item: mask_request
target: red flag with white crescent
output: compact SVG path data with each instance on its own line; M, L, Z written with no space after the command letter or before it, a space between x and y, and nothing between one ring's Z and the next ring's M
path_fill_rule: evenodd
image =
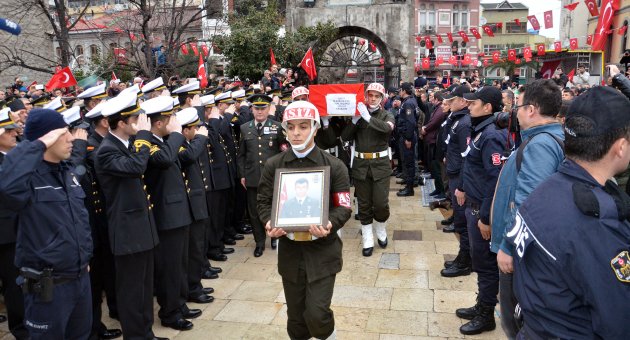
M474 36L476 37L474 38L481 39L481 36L477 28L471 27L470 30L473 35Z
M531 16L527 16L527 18L532 26L533 29L537 31L540 30L540 25L538 20L535 15L529 15Z
M472 63L472 59L470 54L465 54L463 60L462 64L466 65L470 65Z
M205 66L202 55L200 54L199 53L199 57L198 72L197 77L199 80L200 84L200 88L204 88L207 87L208 81Z
M485 25L481 27L483 28L483 29L486 34L490 37L494 37L494 33L493 33L491 28L489 26Z
M195 42L191 42L190 45L193 52L195 56L198 56L199 55L198 46L197 48L197 43Z
M560 53L562 49L561 42L559 41L555 41L554 44L554 49L556 53Z
M443 42L443 40L440 34L436 34L437 39L438 43L442 44Z
M543 44L538 44L537 47L537 54L538 56L542 56L545 55L546 51L545 45Z
M457 66L457 56L452 55L449 59L449 63L455 66L456 64Z
M548 29L553 28L553 17L552 10L551 10L544 12L544 17L545 29Z
M205 44L204 44L200 47L202 47L202 50L205 57L207 57L209 54L209 49L207 45Z
M587 42L586 40L587 45L592 45L592 41L593 35L588 35L587 38Z
M577 2L563 6L568 10L571 11L575 10L577 6L579 3L580 2Z
M301 66L307 74L309 78L309 80L313 80L317 77L317 73L314 60L313 53L311 48L309 48L302 60L300 64L301 64Z
M524 47L523 51L523 55L526 59L528 58L532 58L532 54L531 47Z
M499 51L496 51L492 52L492 55L493 63L499 63L499 59L500 55Z
M486 59L484 60L483 61L483 66L486 67L488 66L488 60Z
M619 28L617 34L618 32L618 34L623 36L625 33L627 29L627 26L622 26L624 27Z
M431 36L425 36L424 39L426 48L428 49L432 49L433 47L430 37Z
M45 86L47 91L50 91L57 88L69 87L77 84L77 82L73 75L71 70L68 66L60 70L59 72L55 73L49 81Z
M435 63L436 67L440 65L444 62L444 60L442 56L438 56L436 59Z
M603 50L606 46L607 40L607 32L611 25L614 14L619 8L619 0L603 0L600 10L600 15L598 21L597 27L595 31L594 36L592 47L592 51L599 51Z
M449 41L451 44L454 40L453 39L453 37L452 33L446 33Z
M599 14L597 6L596 0L585 0L585 3L588 9L591 16L598 16Z
M575 50L578 49L578 39L576 38L571 38L570 41L570 48L571 50Z
M188 55L189 50L188 49L187 45L186 44L182 44L181 46L181 50L182 54L187 55Z
M542 74L542 78L545 79L550 79L553 75L555 71L560 64L562 60L556 60L554 61L548 61L544 62L541 68L540 73Z
M466 33L467 32L462 31L458 31L460 32L457 32L460 36L464 42L469 42L469 39Z
M422 61L422 68L425 69L429 69L430 67L430 59L428 58L423 58Z
M513 61L517 60L516 59L516 50L514 49L509 49L508 52L508 60Z

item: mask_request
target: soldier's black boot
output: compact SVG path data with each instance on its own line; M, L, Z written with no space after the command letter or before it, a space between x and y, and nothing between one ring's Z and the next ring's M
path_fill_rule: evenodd
M494 306L478 303L477 314L472 320L465 324L460 327L460 333L467 335L472 335L479 334L483 332L495 330L496 326L494 315Z
M456 310L456 316L463 319L470 320L474 319L474 318L480 313L481 305L477 300L477 302L474 306L466 308L460 308Z
M399 197L403 197L414 196L414 191L413 186L409 186L408 184L403 190L398 192L397 195Z
M470 255L460 252L454 261L447 267L449 261L445 261L445 268L440 272L443 277L456 277L461 276L470 275L471 271L471 262Z

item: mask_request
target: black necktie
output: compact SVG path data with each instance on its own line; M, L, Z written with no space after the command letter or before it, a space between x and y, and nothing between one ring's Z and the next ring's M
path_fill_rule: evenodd
M129 142L128 145L128 150L133 153L134 151L134 147L133 143Z
M257 123L257 129L258 135L260 135L262 130L262 123L258 122L260 123Z

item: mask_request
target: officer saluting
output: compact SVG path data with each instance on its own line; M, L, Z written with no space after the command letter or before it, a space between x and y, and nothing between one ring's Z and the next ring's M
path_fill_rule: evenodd
M2 206L17 212L18 221L15 264L20 270L19 284L23 286L25 312L24 323L30 334L30 339L84 339L89 336L92 319L88 264L93 252L87 211L83 201L85 195L80 185L72 164L65 161L70 158L73 139L61 114L49 109L33 109L30 114L25 129L26 140L5 155L0 172L0 200Z
M286 141L280 124L268 117L272 97L262 94L250 96L249 100L252 104L254 119L240 126L240 132L241 138L237 162L239 171L241 184L246 190L249 219L253 227L254 237L256 244L253 256L258 257L262 255L265 247L266 234L258 214L257 203L257 189L262 170L267 159L281 152L282 148L286 149ZM276 240L272 239L271 244L274 250Z
M336 274L342 269L342 243L336 232L347 222L351 215L348 172L346 167L340 160L316 147L314 141L314 136L319 126L319 113L314 105L300 100L289 105L284 112L283 125L292 148L269 159L264 167L258 189L258 208L261 220L266 222L266 229L269 237L281 237L278 256L278 271L282 278L288 309L287 332L292 339L307 339L313 337L321 339L335 339L334 317L330 307ZM329 210L329 220L326 226L311 226L308 232L285 233L282 229L271 229L270 220L275 171L279 168L303 168L315 166L330 166L330 206L324 208Z
M116 292L119 316L124 336L128 338L153 339L154 335L152 331L153 319L154 249L158 242L158 237L150 201L144 183L144 175L150 155L151 142L150 121L139 109L136 93L128 92L108 101L102 111L102 115L108 120L110 131L104 138L96 154L95 167L98 181L103 191L107 205L108 226L110 246L114 255L116 274ZM131 136L135 136L135 142L130 142Z
M107 97L105 89L105 83L101 83L103 84L93 86L85 90L77 96L77 99L83 99L84 114L90 111L96 107L101 101Z
M388 200L388 195L390 184L391 167L390 162L389 139L395 125L395 120L389 113L381 108L381 104L386 95L385 89L381 84L373 83L367 86L366 94L368 107L362 102L357 105L360 115L352 119L353 124L346 126L342 134L342 140L355 140L352 164L352 175L355 187L355 193L358 203L358 212L362 227L362 238L363 256L371 256L374 244L372 225L374 223L379 246L383 248L387 247L387 239L386 222L390 216Z

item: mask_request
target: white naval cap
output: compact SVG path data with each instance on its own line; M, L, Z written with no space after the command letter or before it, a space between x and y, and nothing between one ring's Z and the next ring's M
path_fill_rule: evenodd
M151 115L156 114L167 116L168 115L172 115L173 113L174 102L172 97L168 96L159 96L143 102L140 106L145 112L147 115Z
M2 128L6 130L13 129L17 128L17 126L10 115L11 109L8 107L5 108L0 110L0 128Z
M101 112L104 117L108 117L116 114L120 114L124 116L128 116L137 115L141 113L140 108L138 105L138 99L136 94L132 92L122 93L122 92L117 96L107 101Z
M230 91L229 91L222 93L215 97L215 102L218 103L226 103L230 104L234 102L232 99L231 93L233 93Z
M232 93L231 95L232 99L233 99L240 102L246 99L245 96L245 90L238 90L233 92Z
M174 90L173 93L178 95L183 94L198 94L202 91L200 91L199 83L198 81L196 82L191 82L180 87Z
M172 97L173 104L173 108L176 110L180 108L180 104L179 99L178 97L174 97L173 99Z
M81 119L80 108L81 107L75 106L66 110L61 113L65 122L72 128L76 128L87 129L90 125Z
M186 127L199 125L201 121L200 121L198 113L196 108L194 108L190 107L182 110L176 113L176 117L178 121L182 126Z
M134 85L125 89L121 91L118 95L119 96L123 94L131 93L137 96L137 97L141 95L140 89L138 84L134 84Z
M206 107L211 107L215 105L215 96L213 95L206 95L201 97L200 96L201 104Z
M55 98L43 106L44 109L48 109L55 110L58 112L61 112L67 109L67 108L64 104L61 97L55 97Z
M85 90L76 97L79 99L101 99L107 97L107 95L105 91L105 83L101 83L103 84L93 86Z
M166 89L166 87L164 84L163 77L159 77L149 82L142 87L142 91L145 95L146 94L156 91L160 91Z
M98 104L92 109L85 114L85 117L90 119L95 118L102 115L102 111L105 106L107 102L108 101L102 101Z

